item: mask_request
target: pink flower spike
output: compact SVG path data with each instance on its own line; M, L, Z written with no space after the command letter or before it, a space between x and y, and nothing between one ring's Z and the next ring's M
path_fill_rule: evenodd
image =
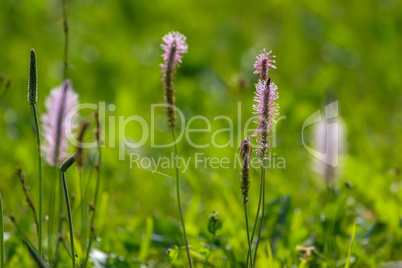
M270 68L276 69L277 67L273 64L277 62L273 59L277 56L271 55L272 51L270 51L267 53L265 49L257 56L257 59L254 65L255 70L253 74L260 74L259 80L266 80L268 79L268 75L269 69Z
M252 136L258 137L257 142L259 143L259 147L257 150L257 154L264 160L269 149L269 141L268 137L271 132L275 130L274 127L276 123L276 120L279 114L279 105L275 102L279 97L278 90L277 86L268 79L268 81L260 80L256 86L256 95L254 98L257 104L253 105L254 110L254 114L259 116L258 120L254 122L258 124L258 128Z
M166 65L171 57L172 57L174 63L180 62L181 64L182 54L188 52L188 46L186 43L186 37L182 34L176 31L172 31L165 35L162 39L165 43L160 45L165 52L162 56L165 62L166 63L161 65ZM173 51L173 55L171 55L172 53Z
M42 147L42 150L48 164L52 166L56 167L64 160L67 155L67 139L66 130L73 129L77 126L71 124L73 123L65 120L69 111L78 104L78 94L73 91L70 80L65 80L62 85L51 90L50 95L46 98L45 104L47 111L41 118L43 125L43 130L45 142Z
M162 80L164 91L166 107L166 111L168 120L168 124L171 128L176 125L176 112L174 108L175 103L174 90L174 84L173 82L175 73L179 63L181 63L183 53L187 53L188 47L186 43L186 37L178 32L170 32L161 39L165 42L161 46L164 51L162 56L165 62L161 64L162 70Z

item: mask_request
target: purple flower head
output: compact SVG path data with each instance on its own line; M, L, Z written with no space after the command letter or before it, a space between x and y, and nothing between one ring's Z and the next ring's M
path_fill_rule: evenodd
M174 64L178 62L181 63L182 55L183 53L187 53L188 51L188 46L186 43L186 37L182 34L176 31L172 31L165 35L162 39L165 43L160 45L165 52L162 56L165 62L162 66L164 68L172 58Z
M173 81L177 66L181 61L183 53L187 53L188 47L186 43L186 37L178 32L170 32L161 39L165 42L161 46L164 51L165 51L162 56L164 60L164 64L161 64L162 70L162 81L164 89L167 116L168 118L168 123L170 127L175 126L176 122L176 116L174 106L175 102L174 93L174 85Z
M66 116L71 109L78 104L78 94L73 91L70 80L65 80L62 85L51 90L50 94L45 102L47 113L43 115L41 119L43 124L45 142L42 149L47 162L49 165L57 167L64 159L67 153L67 139L66 130L75 128L76 126L66 120Z
M259 143L259 147L257 150L257 155L259 155L261 159L266 159L269 148L269 141L268 137L271 131L274 131L274 127L279 113L279 105L275 102L279 97L278 90L277 86L268 79L268 81L260 80L256 86L256 95L253 100L257 102L257 104L253 105L254 110L254 114L259 116L257 121L254 122L258 124L258 128L252 136L258 137L257 142Z
M270 51L267 53L265 49L257 56L257 59L254 65L255 70L254 73L256 74L260 74L259 80L267 80L269 68L274 68L274 69L278 68L273 64L277 62L273 59L277 56L271 55L272 51Z

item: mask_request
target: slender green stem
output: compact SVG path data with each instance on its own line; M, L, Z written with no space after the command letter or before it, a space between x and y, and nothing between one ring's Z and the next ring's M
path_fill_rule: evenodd
M254 241L254 237L256 228L258 224L258 221L260 210L262 198L263 180L262 176L261 175L260 184L260 189L258 205L256 215L254 224L251 237L251 242ZM252 252L252 248L249 248L249 250L247 258L247 262L246 263L248 268L249 257L250 259Z
M4 241L4 228L3 211L1 194L0 192L0 267L3 268L5 267L5 258Z
M176 175L176 183L177 193L178 207L182 225L184 238L185 242L187 255L189 263L190 268L192 267L192 265L187 238L186 232L184 219L181 207L180 194L180 181L179 170L177 164L178 163L175 163ZM175 134L174 127L171 127L173 140L174 144L175 159L177 158L178 154L177 146L176 143L176 139Z
M82 170L80 167L79 171L80 189L80 198L81 222L81 248L85 248L86 245L85 240L86 242L87 220L87 208L85 190L85 185L82 174Z
M63 210L63 188L61 180L61 176L60 178L59 183L59 207L58 222L58 226L57 237L55 254L54 267L57 267L59 255L59 250L60 244L62 237L62 232L63 216L62 218Z
M74 153L74 154L67 158L60 166L60 185L59 190L60 188L59 201L59 216L58 233L58 237L56 245L56 248L55 259L53 267L57 267L59 259L59 253L60 243L62 243L65 247L65 242L63 236L62 230L63 218L63 188L63 184L61 175L67 171L69 167L70 167L74 164L76 160L75 159L76 153ZM71 213L71 204L69 204L70 210L70 215ZM71 253L68 254L71 255Z
M87 264L89 257L93 239L95 239L95 228L94 224L95 224L96 211L98 201L100 185L100 175L101 155L101 150L99 142L98 143L98 163L96 167L97 173L96 183L94 197L94 201L92 215L91 219L90 226L91 231L88 244L87 247L85 260L83 264L82 268L85 268Z
M70 235L71 249L72 267L75 268L76 264L75 258L74 239L73 225L71 209L68 191L65 175L65 173L63 172L61 172L61 178L64 191L66 204L68 215L68 219Z
M17 222L16 221L14 217L15 216L9 215L7 215L10 220L14 225L18 232L21 237L26 240L29 241L29 240L24 233Z
M67 12L66 8L67 9L66 5L65 0L61 0L62 13L63 19L64 44L64 58L63 79L66 79L67 75L68 63L68 31ZM63 200L62 196L63 188L60 182L60 188L59 186L60 191L59 202L59 207L58 226L58 230L56 244L54 267L57 267L58 262L59 254L60 241L62 233L62 223L63 219L62 218L63 206L62 204Z
M55 207L55 203L57 187L57 181L58 173L56 168L55 171L55 175L53 179L51 181L50 200L49 207L49 211L48 232L48 255L49 261L52 259L53 247L52 248L53 242L52 244L53 230L54 225Z
M42 233L43 211L43 182L42 167L41 146L40 134L39 123L37 112L36 104L31 105L32 109L34 118L36 132L37 146L38 155L39 177L39 225L38 240L39 238L38 251L39 255L42 256Z
M209 250L209 252L205 260L204 265L203 267L205 268L207 265L210 255L211 255L213 246L215 242L215 233L213 233L212 240Z
M243 202L244 206L245 218L246 224L246 228L248 243L248 252L247 256L248 258L250 251L251 253L251 243L249 229L248 219L247 204L246 202ZM252 259L251 258L250 261L250 266L253 267L252 263L253 264ZM248 263L246 264L247 266L245 267L248 267Z
M261 236L262 229L264 217L265 199L265 170L264 163L261 168L261 172L262 188L262 203L260 224L259 229L259 233L257 239L254 255L254 262L253 266L255 266L258 247Z
M64 40L64 64L63 75L63 79L66 79L67 75L68 65L68 40L69 42L68 35L68 30L67 11L66 0L62 0L62 10L63 20Z
M66 243L67 242L63 239L61 242L61 243L66 251L70 258L72 258L71 251L71 250Z
M23 174L21 169L18 169L17 172L17 176L19 177L21 184L25 197L26 201L32 212L33 216L37 231L38 234L39 232L39 222L36 214L36 210L30 197L29 198L28 190L25 184L25 175Z

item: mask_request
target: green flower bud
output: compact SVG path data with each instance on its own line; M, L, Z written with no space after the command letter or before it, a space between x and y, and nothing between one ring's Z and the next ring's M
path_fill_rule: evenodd
M37 63L36 54L34 49L31 49L30 54L29 74L28 93L28 100L31 105L32 105L36 104L37 100L37 82L38 78L37 73Z
M222 222L217 211L215 211L209 215L208 230L211 234L215 234L216 232L217 231L222 228Z

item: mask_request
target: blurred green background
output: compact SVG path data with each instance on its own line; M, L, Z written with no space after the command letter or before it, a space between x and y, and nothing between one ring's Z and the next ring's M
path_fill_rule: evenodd
M184 246L176 203L175 180L145 169L131 168L128 155L124 161L119 160L119 135L113 136L113 117L118 127L120 116L139 115L151 123L151 104L163 103L161 80L161 37L173 29L187 36L189 49L176 75L176 100L187 121L193 116L202 115L211 120L212 131L230 126L222 120L212 121L215 116L225 115L233 119L235 131L251 118L255 83L258 77L253 74L253 63L260 50L265 48L277 56L277 69L270 72L271 78L279 87L280 114L287 117L278 124L276 145L271 151L286 161L286 169L270 169L267 173L266 216L257 267L297 267L304 258L308 267L345 266L353 222L358 224L351 262L352 267L377 267L381 264L402 260L402 233L401 226L402 206L401 155L402 131L402 50L402 4L397 0L361 1L210 1L145 1L67 0L69 32L69 68L68 72L81 103L97 103L115 104L116 110L106 112L104 157L102 167L102 191L97 228L98 239L94 259L99 267L186 267L185 251L181 250L177 259L175 246ZM0 4L0 69L3 79L13 79L10 88L0 99L0 186L6 215L14 215L27 236L36 241L35 227L18 179L14 174L17 164L23 165L32 198L37 205L38 191L35 140L32 117L27 99L29 49L35 48L38 58L39 82L38 113L45 113L44 101L50 90L62 82L64 43L61 1L3 0ZM224 226L219 232L209 261L217 267L244 267L247 245L240 187L240 168L218 169L198 167L192 165L182 176L182 200L189 239L196 265L201 267L211 239L207 230L208 216L214 210L219 212ZM312 170L313 158L302 145L302 124L308 117L323 106L328 94L339 101L340 114L345 124L347 146L337 175L335 191L328 191L322 177ZM34 265L11 222L6 220L8 267L30 267ZM194 157L194 153L202 153L207 157L234 157L243 134L236 131L233 147L194 149L183 138L178 145L181 157ZM79 204L80 181L74 169L67 174L73 201L79 260L82 259ZM156 141L168 143L171 139L164 112L159 108L156 118ZM149 139L143 147L126 150L147 157L170 156L172 148L152 148ZM251 170L250 219L254 219L258 196L259 170ZM88 188L88 202L92 200L95 179L92 161L95 153L89 150L88 163L83 179ZM143 130L140 124L132 122L126 126L126 139L140 140ZM209 143L212 133L191 134L191 139L197 143ZM45 192L49 196L50 180L55 179L51 167L45 167ZM308 144L313 147L312 126L306 129ZM226 131L216 137L223 145L230 136ZM311 256L304 256L302 247L316 247ZM70 264L68 255L63 251L63 264L66 268ZM237 102L241 102L242 122L238 121ZM197 121L191 127L205 127L205 123ZM162 171L174 177L174 169ZM90 109L82 113L92 119ZM86 139L94 140L91 131Z

